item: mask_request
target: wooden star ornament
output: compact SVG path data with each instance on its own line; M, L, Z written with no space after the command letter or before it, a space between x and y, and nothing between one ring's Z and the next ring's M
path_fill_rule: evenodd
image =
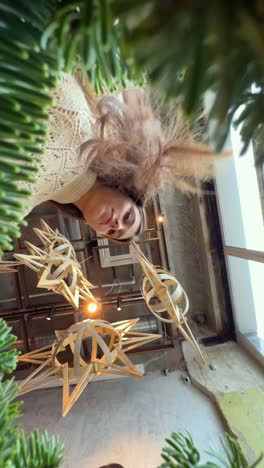
M62 415L66 416L86 387L95 375L113 374L127 376L140 377L144 376L130 360L126 353L130 350L159 339L159 335L131 331L140 319L127 320L110 324L108 321L88 319L73 325L66 330L56 332L57 339L52 345L30 352L19 357L19 361L31 363L38 366L20 385L19 395L44 387L48 384L62 382L63 386L62 405ZM71 357L67 362L63 362L63 356L66 350L70 351ZM73 390L70 394L70 384L76 384ZM85 356L84 348L88 349Z
M43 245L42 249L26 241L25 243L30 255L16 254L14 256L19 262L24 264L36 272L39 280L37 286L40 288L46 288L64 296L67 301L71 304L74 309L79 309L79 299L92 301L98 304L90 290L94 287L84 276L81 267L76 258L75 252L72 245L69 240L65 237L56 229L55 231L50 228L44 220L41 220L42 229L33 228Z

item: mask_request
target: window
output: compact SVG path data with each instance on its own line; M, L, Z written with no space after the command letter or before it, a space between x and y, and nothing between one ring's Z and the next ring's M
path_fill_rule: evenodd
M237 338L255 350L259 356L264 354L264 296L263 292L264 278L264 235L262 185L264 174L255 168L256 145L250 144L245 155L241 157L240 154L242 143L239 133L239 129L232 128L225 150L233 150L233 156L216 164L216 191L221 224L225 255L237 334Z
M101 268L107 268L116 266L132 264L138 262L134 254L132 246L128 244L115 246L114 245L110 245L108 239L102 238L98 238L98 247L106 246L106 249L100 248L99 252ZM112 248L107 248L108 245Z

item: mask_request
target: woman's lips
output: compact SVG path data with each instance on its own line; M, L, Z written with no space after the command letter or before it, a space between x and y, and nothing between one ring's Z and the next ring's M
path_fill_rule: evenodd
M111 214L110 217L106 218L104 218L103 222L99 223L102 225L108 225L112 222L113 214L113 210L111 210Z

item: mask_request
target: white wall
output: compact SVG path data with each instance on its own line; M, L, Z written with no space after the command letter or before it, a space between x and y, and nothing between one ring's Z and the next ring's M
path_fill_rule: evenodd
M220 450L219 436L223 435L224 427L212 402L190 384L184 384L181 378L182 372L178 370L171 373L166 377L157 372L148 375L141 379L128 378L114 381L108 381L90 384L66 418L61 417L61 388L38 391L24 396L24 416L21 421L24 428L28 431L38 426L42 431L46 429L51 433L58 434L60 438L65 443L66 468L98 468L102 465L113 462L122 464L126 468L156 468L161 464L162 460L160 456L161 448L164 444L164 438L174 431L189 431L199 449L207 449L211 447Z

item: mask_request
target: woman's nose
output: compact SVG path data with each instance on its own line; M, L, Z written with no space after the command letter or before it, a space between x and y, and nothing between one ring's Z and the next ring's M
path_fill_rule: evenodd
M115 219L113 219L111 227L116 230L120 229L121 228L121 224L117 216Z

